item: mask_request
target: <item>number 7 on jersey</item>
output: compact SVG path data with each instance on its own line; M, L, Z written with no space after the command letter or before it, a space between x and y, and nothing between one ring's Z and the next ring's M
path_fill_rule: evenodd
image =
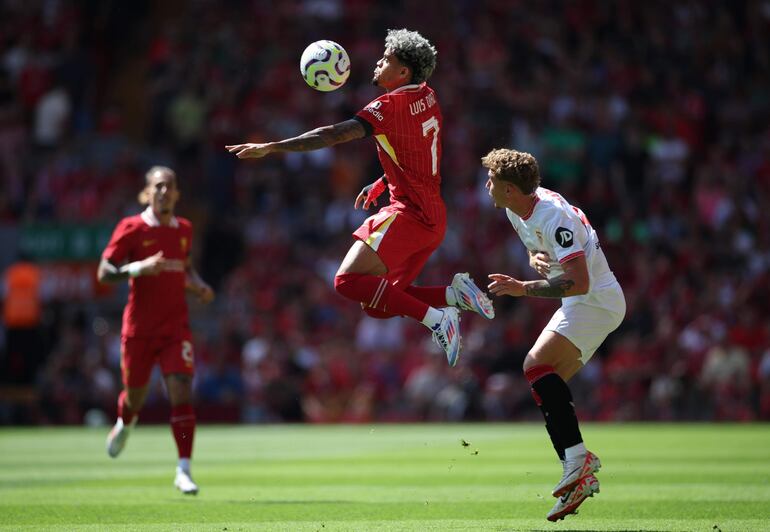
M438 171L438 158L437 154L438 148L439 123L435 116L433 116L422 123L423 137L427 136L433 130L433 138L431 146L432 166L432 175L436 175Z

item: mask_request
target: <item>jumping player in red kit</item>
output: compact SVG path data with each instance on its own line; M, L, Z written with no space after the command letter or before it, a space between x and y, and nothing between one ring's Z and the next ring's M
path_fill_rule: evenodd
M391 202L366 220L353 234L356 240L343 260L335 278L335 287L338 293L361 304L366 313L377 318L408 316L422 323L432 330L434 339L445 351L450 365L455 366L460 352L459 309L474 311L488 319L494 318L494 310L490 301L466 273L457 273L449 286L420 287L412 285L430 256L442 242L446 228L446 209L440 194L440 176L442 115L436 93L425 83L435 69L437 52L431 43L417 32L402 29L388 31L385 41L385 50L374 71L373 83L388 92L367 105L349 120L309 131L296 137L276 142L231 145L226 148L240 159L263 157L274 152L310 151L374 135L384 175L361 191L355 201L355 207L377 205L377 199L388 186Z
M152 369L156 363L160 365L171 405L171 429L177 445L179 459L174 485L185 494L197 494L198 488L191 478L190 463L195 427L195 416L191 401L194 364L185 293L190 292L206 304L213 300L214 292L198 275L191 264L192 225L187 219L174 216L174 208L179 198L176 175L168 167L154 166L145 175L145 186L138 199L148 207L140 214L124 218L118 223L102 256L97 275L100 282L119 282L129 278L130 287L127 304L124 310L121 337L121 369L124 388L118 399L118 418L107 439L107 453L115 459L122 451L146 398Z

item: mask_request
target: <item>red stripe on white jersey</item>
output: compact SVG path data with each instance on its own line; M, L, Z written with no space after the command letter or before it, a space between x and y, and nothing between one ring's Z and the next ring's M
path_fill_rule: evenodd
M580 256L585 256L585 251L581 250L566 256L560 260L560 264L563 264Z

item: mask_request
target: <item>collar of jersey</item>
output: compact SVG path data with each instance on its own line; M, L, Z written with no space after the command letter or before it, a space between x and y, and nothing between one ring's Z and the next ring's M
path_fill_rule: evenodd
M141 214L142 219L148 226L153 227L157 227L161 225L159 220L155 215L151 207L149 205ZM179 225L176 217L172 217L169 226L175 228Z
M528 220L532 215L534 211L535 207L540 200L539 195L535 194L535 199L527 213L523 216L520 218L523 220Z
M405 85L391 91L391 94L393 94L409 90L415 90L420 88L422 84L408 84L410 85Z

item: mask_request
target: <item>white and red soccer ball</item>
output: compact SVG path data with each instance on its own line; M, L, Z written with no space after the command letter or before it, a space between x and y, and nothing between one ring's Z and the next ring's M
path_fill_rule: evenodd
M350 76L350 60L348 54L342 46L333 41L327 40L320 40L310 44L303 52L300 62L300 71L308 85L317 90L324 92L334 91L342 86Z

